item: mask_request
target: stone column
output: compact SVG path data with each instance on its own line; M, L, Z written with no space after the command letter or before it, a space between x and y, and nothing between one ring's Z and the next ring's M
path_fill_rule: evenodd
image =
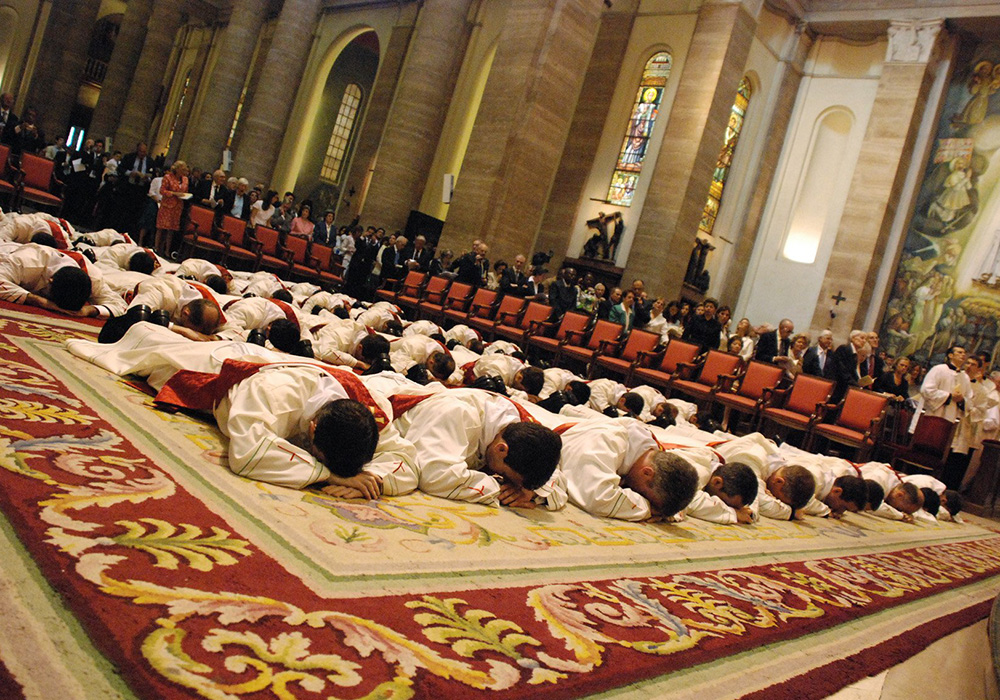
M169 61L176 34L187 18L184 12L187 0L155 0L149 22L146 38L136 68L131 78L120 121L114 138L115 148L127 152L134 148L137 142L148 140L151 122L163 88L164 68Z
M217 60L208 80L206 88L211 99L206 100L194 128L194 136L183 158L191 163L214 169L222 162L222 152L225 147L250 65L258 36L264 20L268 4L267 0L241 0L233 3L231 16L223 34Z
M101 0L81 0L72 4L72 23L67 27L62 51L53 51L59 55L58 66L51 82L45 88L43 101L34 103L39 110L40 127L48 140L53 140L61 135L65 135L68 129L71 112L76 103L87 58L87 52L101 3Z
M814 39L804 23L800 23L794 29L786 44L772 83L774 88L768 91L765 116L770 125L762 139L763 143L753 182L749 187L751 194L741 224L737 224L733 249L729 256L728 270L724 271L723 283L717 294L718 298L732 304L738 299L746 274L746 263L750 258L756 242L764 208L769 198L802 78L804 63Z
M471 0L427 0L420 12L378 150L378 160L365 198L364 219L369 223L392 229L403 228L411 210L418 208L437 146L468 38L470 28L466 22ZM354 159L363 168L365 155L359 152ZM370 163L374 154L368 154L366 160Z
M242 128L243 134L234 158L234 171L254 182L269 182L280 150L295 96L298 90L311 46L321 0L284 0L275 31L262 71L259 85Z
M150 149L150 153L159 154L169 145L167 156L167 162L172 162L177 159L180 148L184 141L194 104L208 61L217 31L213 29L207 31L207 36L198 36L199 43L198 48L191 70L185 98L176 117L176 122L173 126L173 136L168 145L165 141L171 132L169 128L159 128L158 133L158 140L163 141ZM194 162L188 165L193 166Z
M442 237L442 245L464 251L473 239L481 238L491 246L490 258L512 259L518 253L530 254L534 246L549 192L552 186L599 30L603 3L598 0L568 0L557 3L540 3L533 0L512 0L464 159Z
M41 112L43 105L47 110L48 95L53 82L58 74L63 52L67 45L66 38L72 29L75 13L74 3L60 2L52 2L43 34L42 43L45 48L39 52L30 80L23 108L34 107Z
M103 138L115 132L144 42L153 4L152 0L129 0L102 85L100 95L92 117L88 133L92 138Z
M643 278L647 287L668 298L674 298L680 293L684 276L708 193L713 172L723 143L729 116L744 70L756 24L756 18L740 3L715 2L710 0L701 7L662 143L635 233L626 270L626 278Z
M553 250L555 255L550 267L557 268L565 252L565 245L571 233L578 207L589 175L593 169L594 157L599 145L607 115L607 111L618 81L635 18L635 8L623 12L605 11L599 28L596 43L602 50L593 52L580 93L586 97L578 101L556 176L545 210L535 250ZM570 251L572 257L576 252Z
M366 199L369 172L372 168L387 121L401 70L413 32L413 26L395 26L392 31L388 44L381 56L378 72L369 99L361 129L355 141L356 145L350 170L344 184L341 200L348 199L351 205L338 212L338 224L349 222L360 213ZM349 194L352 189L354 194Z
M836 337L844 337L864 320L888 237L897 209L899 196L910 162L925 103L934 78L938 41L943 25L943 20L911 20L890 23L888 48L873 107L829 262L812 325L816 328L830 327ZM840 292L846 299L837 308L837 316L831 325L829 317L830 298Z

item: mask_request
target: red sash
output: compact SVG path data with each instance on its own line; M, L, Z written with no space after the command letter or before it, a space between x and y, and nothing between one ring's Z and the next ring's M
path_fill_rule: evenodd
M380 431L389 424L389 420L360 379L351 372L311 364L257 363L238 360L226 359L218 374L181 370L173 375L154 398L155 402L192 410L212 410L227 394L232 387L255 374L264 367L276 365L313 367L328 374L339 382L349 397L365 405L372 412Z
M205 299L212 303L217 308L219 315L219 325L221 326L226 324L226 319L224 315L224 310L219 304L210 289L197 282L185 281ZM136 291L138 288L137 284Z
M77 251L67 250L61 250L60 252L70 258L85 272L89 273L86 257Z
M57 249L65 251L70 247L64 230L57 222L47 220L46 222L50 228L51 234L56 239Z
M475 381L476 377L474 373L474 369L476 361L471 362L467 363L461 367L463 374L463 380L465 384L471 384Z
M397 418L426 399L437 394L432 394L415 395L399 394L388 397L393 409L394 418ZM521 422L537 423L536 419L520 405L507 397L491 392L486 392L491 394L508 400L514 407L517 412Z

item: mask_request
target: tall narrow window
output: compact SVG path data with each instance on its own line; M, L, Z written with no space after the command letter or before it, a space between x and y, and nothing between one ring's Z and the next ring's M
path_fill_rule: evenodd
M242 90L235 113L228 139L227 140L226 149L231 149L241 115L247 93L249 82L246 83Z
M666 52L657 52L646 63L611 182L607 199L610 203L623 206L630 206L648 146L671 67L671 55Z
M191 71L189 70L186 75L180 99L177 108L167 139L166 150L169 152L179 119L188 95L191 79Z
M751 95L751 85L745 76L739 85L736 98L732 108L725 134L725 139L716 164L707 200L699 226L699 233L712 234L721 202L723 192L739 137L744 121L746 112Z
M362 95L360 87L353 83L348 85L345 91L327 149L320 175L321 179L333 183L338 181L341 169L350 141Z

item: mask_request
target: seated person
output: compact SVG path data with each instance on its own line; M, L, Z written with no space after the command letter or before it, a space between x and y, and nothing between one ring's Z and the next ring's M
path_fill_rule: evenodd
M565 505L565 487L560 474L556 472L562 442L558 434L534 422L527 422L528 416L511 399L475 389L458 388L439 392L420 399L394 421L402 436L415 446L419 471L419 489L429 494L454 500L532 508L537 504L555 510Z
M602 418L577 423L563 433L563 449L561 469L565 475L567 493L570 501L593 515L633 521L644 521L655 515L666 517L675 515L688 505L695 495L698 478L694 466L678 455L661 450L649 429L643 423L627 418L611 420Z
M165 275L149 278L139 283L124 315L108 320L100 332L98 343L112 343L118 341L133 324L146 320L154 320L190 340L204 341L215 340L216 331L227 321L222 309L209 289L195 282L186 281L171 275Z
M89 263L78 253L70 253L34 243L20 244L3 242L0 246L0 299L11 303L27 305L70 315L88 317L107 317L125 313L126 301L106 284L98 267Z

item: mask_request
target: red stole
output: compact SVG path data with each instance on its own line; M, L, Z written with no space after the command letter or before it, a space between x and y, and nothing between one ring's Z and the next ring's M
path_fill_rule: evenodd
M77 264L80 269L89 274L88 266L86 257L77 251L67 250L60 250L61 253L69 257Z
M70 247L64 230L57 222L47 221L52 236L56 239L57 249L65 251Z

